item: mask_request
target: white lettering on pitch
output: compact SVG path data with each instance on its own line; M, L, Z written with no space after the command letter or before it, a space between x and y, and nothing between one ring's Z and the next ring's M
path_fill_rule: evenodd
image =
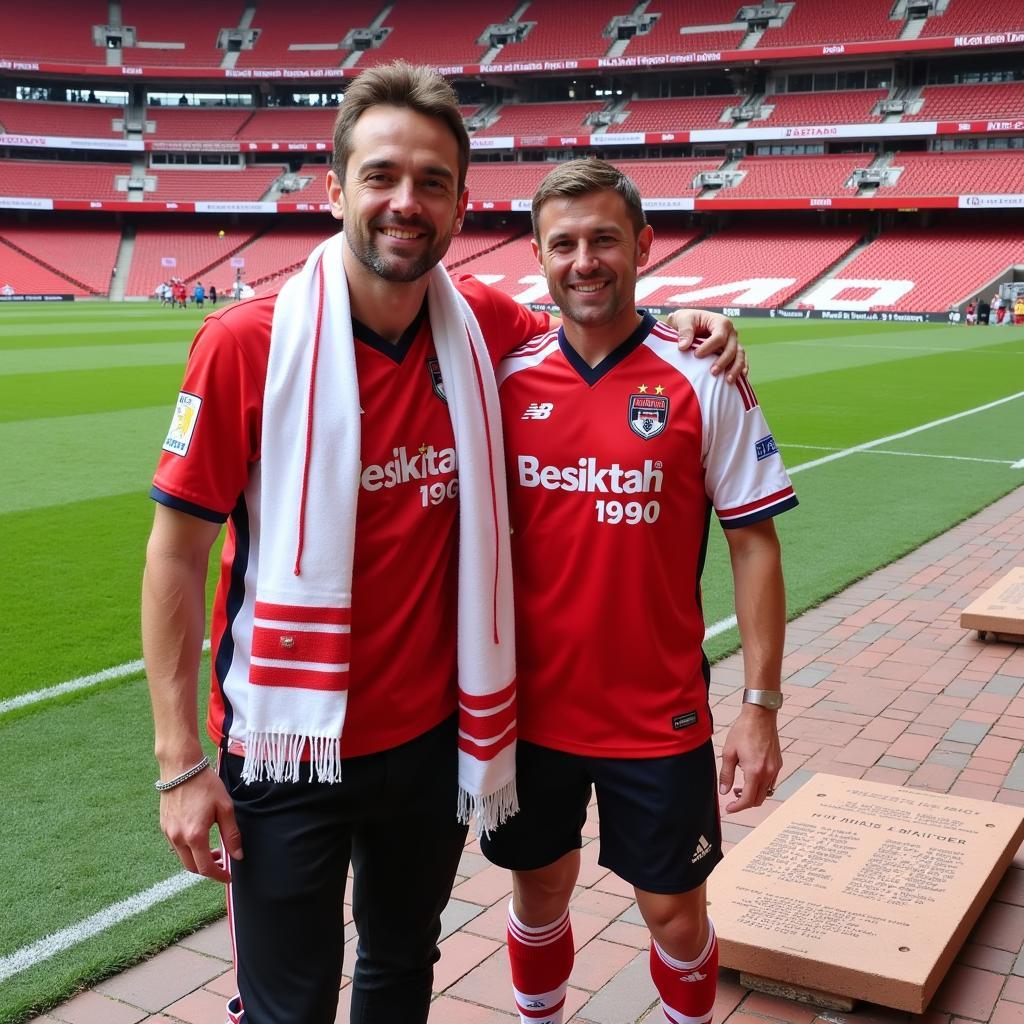
M821 282L803 297L803 303L817 309L829 309L859 311L866 311L874 307L894 305L915 287L915 281L905 280L837 278ZM849 289L871 290L871 294L853 299L842 299L837 297Z

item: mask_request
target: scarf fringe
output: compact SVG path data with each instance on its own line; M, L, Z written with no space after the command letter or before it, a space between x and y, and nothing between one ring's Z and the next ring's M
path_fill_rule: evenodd
M261 781L284 782L298 782L300 778L303 752L309 747L310 781L333 783L341 781L340 738L273 732L257 732L248 734L245 743L245 759L241 777L248 784Z
M499 789L489 794L472 794L460 786L459 790L457 815L458 821L472 825L478 839L481 835L489 835L509 818L519 812L519 805L514 777Z

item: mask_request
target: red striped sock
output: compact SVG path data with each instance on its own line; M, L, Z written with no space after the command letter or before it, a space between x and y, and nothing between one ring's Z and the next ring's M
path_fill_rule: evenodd
M713 925L709 919L709 937L702 953L694 961L680 961L670 956L652 939L650 959L651 976L660 995L664 1018L674 1024L710 1024L716 995L718 968L718 945Z
M515 1000L522 1024L562 1024L566 991L574 960L573 940L568 910L557 920L549 925L534 927L523 925L515 915L510 902L508 917L508 948Z

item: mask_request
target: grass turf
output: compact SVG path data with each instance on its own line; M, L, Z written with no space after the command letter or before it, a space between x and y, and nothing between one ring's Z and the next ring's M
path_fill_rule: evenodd
M1 656L0 700L139 658L137 595L151 510L146 491L199 314L144 306L77 305L0 311L0 451L9 485L0 496L0 521L9 568L0 585L6 617ZM751 354L755 386L794 478L802 506L777 520L784 547L791 613L802 610L949 527L1024 482L1024 474L1009 464L1024 457L1024 401L1019 399L882 446L887 450L997 461L965 461L863 452L802 471L799 467L837 449L862 444L1013 394L1024 359L1024 330L751 320L740 323ZM0 857L10 867L0 902L0 958L177 872L156 825L150 726L144 687L137 677L0 716L0 800L6 811ZM202 883L0 984L0 1023L12 1022L154 949L221 911L220 887ZM709 625L732 614L726 543L714 527L704 584ZM736 633L729 630L707 644L712 659L736 647Z

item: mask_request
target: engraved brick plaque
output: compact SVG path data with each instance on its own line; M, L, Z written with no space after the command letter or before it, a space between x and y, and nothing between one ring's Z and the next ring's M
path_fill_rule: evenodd
M709 911L719 936L721 965L753 975L917 1013L924 1010L1024 839L1024 809L950 795L817 774L728 854L715 870L708 884Z
M987 591L962 612L960 621L961 627L999 634L1004 637L1024 641L1024 566L1013 569L994 586Z

